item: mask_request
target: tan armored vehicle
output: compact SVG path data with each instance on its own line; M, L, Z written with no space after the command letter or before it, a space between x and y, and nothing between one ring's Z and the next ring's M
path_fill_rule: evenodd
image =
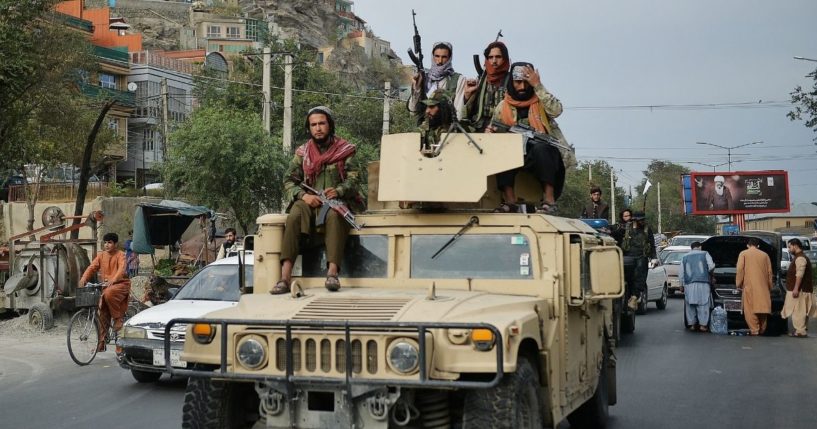
M328 292L324 287L326 261L321 247L306 251L298 261L291 294L273 295L267 293L281 275L280 254L285 215L261 215L254 243L254 292L243 296L236 307L207 314L206 319L177 319L168 324L188 323L183 359L188 369L168 368L175 375L189 376L183 414L183 427L327 428L552 428L567 417L576 428L604 427L608 406L616 402L615 364L611 340L611 301L622 295L622 257L612 238L600 236L579 220L534 214L495 214L481 207L495 207L496 197L488 176L522 164L522 137L515 134L474 134L472 144L462 134L453 135L436 157L419 154L419 134L402 134L383 137L379 172L370 168L370 211L355 219L365 227L349 236L340 292ZM405 210L406 201L423 202Z

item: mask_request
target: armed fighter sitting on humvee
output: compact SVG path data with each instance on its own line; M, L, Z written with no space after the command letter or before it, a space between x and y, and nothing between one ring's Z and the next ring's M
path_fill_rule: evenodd
M578 427L603 427L609 406L616 402L611 303L623 293L621 252L611 237L600 235L580 221L541 214L492 213L499 201L494 175L523 166L525 138L519 134L441 134L444 144L433 157L419 153L420 133L384 135L379 164L370 165L368 210L354 218L363 229L349 229L342 260L344 287L334 293L325 289L329 246L305 247L293 263L288 294L269 294L283 277L288 216L270 213L259 217L254 246L254 289L234 307L210 313L203 319L177 319L166 325L188 324L183 359L190 369L167 368L173 374L189 377L183 412L184 427L354 427L377 428L416 427L538 428L556 425L566 417ZM523 171L514 182L518 196L538 198L543 188ZM434 213L416 207L401 210L400 201L435 203Z

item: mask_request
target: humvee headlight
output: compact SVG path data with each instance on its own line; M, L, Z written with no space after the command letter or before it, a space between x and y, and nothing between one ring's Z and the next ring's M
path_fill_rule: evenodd
M147 335L146 334L146 330L143 328L132 326L124 326L122 337L132 339L145 339Z
M201 323L197 323L193 325L192 330L193 337L196 342L202 344L208 344L212 341L215 336L216 332L216 327L213 325Z
M487 329L479 328L481 329L475 329L471 331L471 341L474 345L477 350L482 351L487 351L491 350L494 346L495 342L495 338L494 334L491 330Z
M267 355L265 346L266 342L263 338L257 335L248 335L239 340L237 348L237 359L241 365L249 369L257 369L265 364Z
M400 338L390 343L387 352L388 362L391 369L398 373L407 375L417 371L419 364L419 349L416 341L406 338Z

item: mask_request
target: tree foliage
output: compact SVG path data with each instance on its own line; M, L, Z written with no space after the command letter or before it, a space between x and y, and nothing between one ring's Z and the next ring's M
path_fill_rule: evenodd
M685 215L683 207L681 175L690 173L689 168L670 162L657 160L653 160L644 172L646 178L637 189L639 196L634 199L633 207L637 212L646 207L645 213L647 217L648 224L652 226L654 231L658 231L658 199L657 184L661 183L661 201L662 231L667 232L697 233L704 234L714 234L716 229L716 221L714 216ZM646 206L643 194L643 190L648 179L652 185L646 196Z
M225 105L209 104L194 111L190 118L170 135L167 159L161 169L169 192L186 196L196 202L218 210L227 209L232 212L241 228L248 233L252 232L257 215L267 211L279 211L283 195L281 184L289 156L282 151L280 140L267 136L261 125L260 117L257 113L233 108Z
M561 215L568 217L579 217L583 209L590 199L589 189L594 186L599 186L602 190L602 200L610 204L611 200L610 172L612 168L607 162L598 160L590 162L582 162L574 169L569 170L566 177L564 190L558 202ZM616 211L622 210L625 206L625 189L615 186L615 203ZM611 215L613 214L611 204Z
M795 106L787 115L790 120L803 120L806 127L810 128L817 133L817 69L809 75L814 79L813 87L805 89L798 85L791 94L791 103ZM813 139L817 142L817 136Z

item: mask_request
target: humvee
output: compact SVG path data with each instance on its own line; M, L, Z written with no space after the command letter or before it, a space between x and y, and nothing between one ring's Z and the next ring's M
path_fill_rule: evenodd
M355 219L365 227L349 235L339 292L324 289L326 258L320 245L304 251L296 266L290 295L268 294L281 275L280 253L286 215L270 214L259 217L254 247L254 289L235 307L210 313L203 319L175 319L166 326L167 337L174 324L187 324L182 368L172 368L169 356L165 359L169 373L189 377L183 410L183 427L348 428L531 428L554 427L566 417L576 428L604 427L609 406L616 403L616 372L612 333L612 302L623 294L622 254L612 238L599 234L579 220L536 214L495 214L490 211L498 197L489 178L495 173L522 165L522 138L512 134L473 134L473 145L462 134L452 134L444 150L434 157L419 155L419 134L398 134L383 137L380 164L369 168L369 210Z

